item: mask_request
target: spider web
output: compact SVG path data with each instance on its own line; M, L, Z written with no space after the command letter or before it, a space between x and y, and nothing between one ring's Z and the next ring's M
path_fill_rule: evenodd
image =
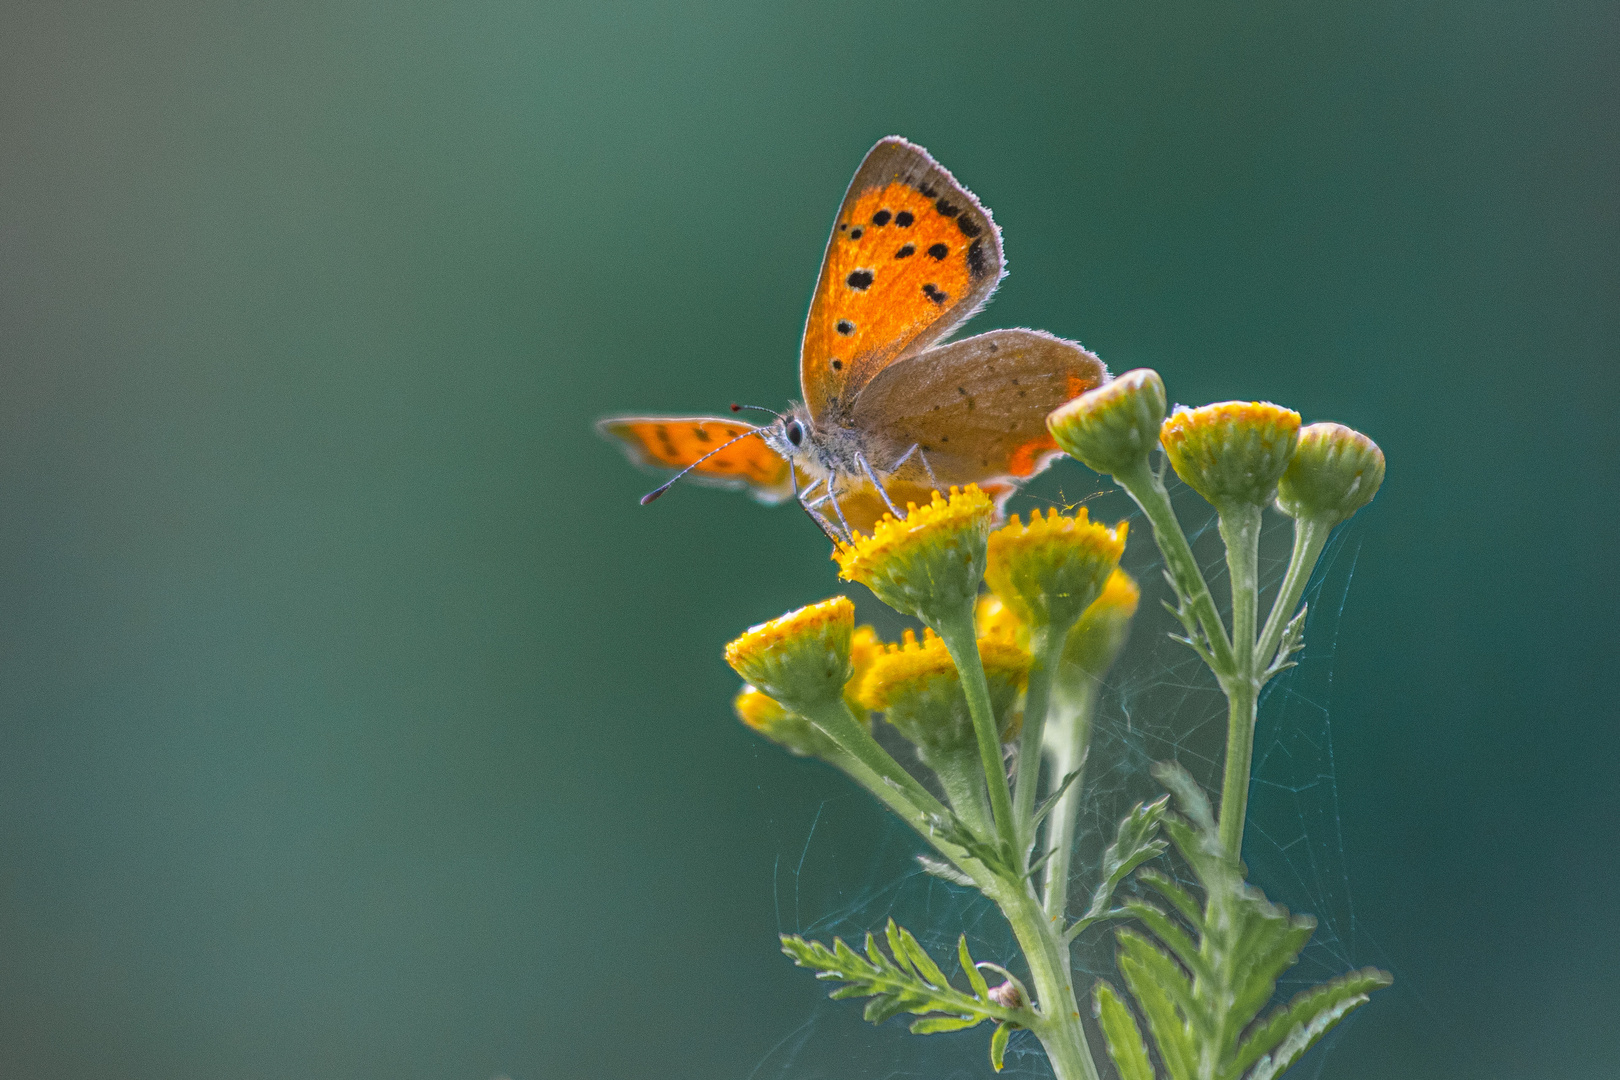
M1261 695L1244 849L1250 879L1274 902L1317 918L1317 929L1299 961L1279 982L1278 1000L1366 963L1377 946L1360 940L1344 851L1330 717L1337 628L1355 568L1355 545L1340 528L1329 543L1305 594L1309 609L1298 665L1274 678ZM912 931L958 985L965 985L954 958L958 935L965 934L974 957L1026 973L1015 939L998 909L973 890L922 873L913 858L927 846L864 792L824 769L813 806L765 808L780 848L773 871L778 932L860 943L892 918ZM1142 602L1128 641L1098 703L1084 785L1071 887L1071 915L1097 882L1102 851L1130 806L1163 793L1149 773L1154 762L1174 759L1189 771L1216 802L1224 756L1226 704L1211 674L1191 649L1168 638L1181 627L1161 604L1172 596L1148 528L1133 504L1118 492L1098 497L1090 510L1099 521L1130 517L1133 535L1123 565L1142 587ZM989 1024L958 1033L921 1037L908 1034L909 1013L875 1028L861 1019L861 1002L823 999L746 1074L749 1080L958 1080L996 1076L987 1060ZM1201 523L1189 536L1212 591L1224 609L1229 587L1213 511L1186 488L1175 484L1172 492L1184 525ZM1090 990L1099 977L1118 985L1112 929L1100 925L1083 934L1070 953L1083 1012L1089 1013ZM1269 511L1261 545L1262 620L1286 568L1292 532L1288 521ZM1051 1077L1043 1052L1030 1032L1013 1033L1002 1077ZM1318 1079L1343 1024L1288 1073L1300 1080ZM891 641L905 623L873 601L859 613ZM914 751L881 722L875 732L900 762L915 763ZM1172 858L1152 864L1191 887L1190 874ZM1101 1038L1090 1028L1093 1050L1101 1054Z

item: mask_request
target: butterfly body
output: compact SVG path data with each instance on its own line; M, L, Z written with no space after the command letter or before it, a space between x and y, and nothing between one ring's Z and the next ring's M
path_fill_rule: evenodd
M999 232L986 209L922 149L900 138L878 142L857 170L834 226L802 340L800 377L804 398L770 424L755 427L720 418L626 418L603 421L602 431L626 443L635 461L666 468L686 468L700 481L745 488L765 502L795 495L829 535L868 530L884 512L895 512L943 487L976 483L1002 500L1059 453L1043 425L1049 411L1108 378L1101 360L1074 343L1034 330L998 330L947 344L936 344L986 302L1005 272Z

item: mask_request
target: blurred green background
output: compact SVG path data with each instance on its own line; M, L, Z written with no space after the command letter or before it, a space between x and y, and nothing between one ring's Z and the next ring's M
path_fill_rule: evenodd
M1582 1078L1619 1070L1620 719L1614 706L1620 274L1620 11L1613 3L639 4L333 3L7 4L0 18L0 1075L31 1078L888 1077L922 1044L870 1028L774 951L777 930L876 923L910 843L835 775L762 745L730 718L721 644L744 626L836 589L824 542L801 514L694 487L641 510L647 481L589 430L610 411L702 411L793 396L802 317L836 202L865 149L889 132L921 141L987 202L1004 228L1012 276L976 327L1035 325L1085 341L1115 369L1157 366L1180 402L1265 397L1369 431L1390 455L1389 481L1337 548L1330 704L1336 835L1309 840L1341 863L1314 897L1339 910L1342 958L1391 968L1398 980L1301 1072L1329 1078ZM929 1076L984 1076L981 1032L926 1050ZM1062 462L1040 490L1084 496L1098 481ZM1163 615L1147 610L1137 641L1158 640ZM977 916L939 891L945 922Z

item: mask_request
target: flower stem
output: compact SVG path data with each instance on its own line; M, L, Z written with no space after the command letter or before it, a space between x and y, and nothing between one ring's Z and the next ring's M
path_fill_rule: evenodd
M1332 529L1332 524L1305 517L1296 521L1293 547L1289 565L1259 639L1256 655L1256 669L1262 673L1269 670L1287 624L1294 615L1301 597Z
M1152 527L1156 544L1160 550L1177 591L1201 627L1212 657L1219 668L1231 670L1234 660L1234 650L1195 557L1176 517L1164 484L1143 459L1137 466L1114 477L1144 512Z
M957 667L973 723L987 783L995 826L1011 860L1017 850L1017 835L1012 811L1011 796L999 735L989 696L988 686L977 644L971 599L960 611L933 628L940 636Z
M1217 672L1229 702L1229 722L1219 819L1219 838L1232 859L1240 858L1250 775L1259 684L1256 668L1256 618L1258 602L1258 551L1262 520L1262 508L1251 504L1238 504L1220 509L1219 528L1225 544L1232 599L1232 648L1235 664L1227 673Z
M1087 674L1080 685L1071 692L1072 701L1065 701L1055 712L1048 727L1046 746L1051 758L1051 773L1056 784L1071 772L1083 770L1088 751L1094 709L1101 684ZM1084 775L1082 771L1061 796L1049 819L1046 847L1052 853L1045 865L1045 910L1049 920L1061 921L1067 909L1069 878Z
M855 718L842 698L836 698L806 709L806 717L818 726L863 772L857 778L894 809L890 796L899 796L917 813L945 813L945 807L886 751L877 742L866 727ZM925 827L919 830L929 837L929 832Z
M1058 938L1057 924L1048 919L1028 886L1003 882L990 894L1004 912L1018 940L1028 964L1041 1019L1034 1029L1046 1052L1056 1080L1098 1080L1099 1076L1083 1025L1074 989L1068 950Z
M1051 689L1069 628L1047 625L1030 628L1030 651L1032 662L1029 672L1014 789L1014 813L1021 842L1026 848L1035 842L1033 816L1041 772L1043 737L1050 709ZM1056 784L1066 772L1053 773L1051 782Z

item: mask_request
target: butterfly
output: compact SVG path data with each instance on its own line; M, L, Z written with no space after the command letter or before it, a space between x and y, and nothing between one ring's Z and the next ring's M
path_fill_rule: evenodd
M794 496L830 538L843 541L871 528L887 512L903 518L907 503L927 503L931 492L975 482L1001 505L1018 487L1061 454L1043 422L1051 410L1108 379L1104 363L1077 344L1038 330L996 330L946 344L937 343L986 304L1005 273L1000 232L986 208L922 148L897 136L878 141L857 170L837 214L809 311L801 348L800 376L803 399L761 427L724 417L615 417L598 423L603 435L621 442L633 461L712 485L742 489L771 504ZM673 479L641 500L648 503L668 488Z

